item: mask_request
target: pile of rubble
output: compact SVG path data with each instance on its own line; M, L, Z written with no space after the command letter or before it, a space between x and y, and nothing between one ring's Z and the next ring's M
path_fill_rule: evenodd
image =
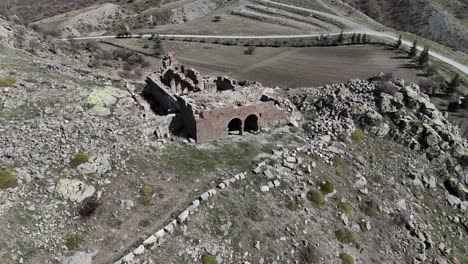
M462 199L468 199L468 190L465 186L468 182L468 142L461 137L457 127L452 125L447 119L447 115L439 111L430 101L429 96L421 92L416 84L407 85L401 80L383 83L374 83L356 79L344 84L327 85L322 89L312 90L311 94L303 98L299 106L304 112L313 111L317 117L305 126L313 138L325 135L336 139L345 134L349 134L358 126L379 137L387 136L410 147L411 149L423 151L432 162L434 166L438 166L447 178L447 182L451 187L449 191L454 193Z

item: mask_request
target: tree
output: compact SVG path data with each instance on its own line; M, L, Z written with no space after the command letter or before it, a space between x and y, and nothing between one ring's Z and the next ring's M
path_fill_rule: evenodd
M459 74L457 73L454 77L448 84L447 91L451 94L455 93L458 87L461 83L461 80Z
M402 37L400 34L399 38L395 44L395 49L399 49L401 47L402 41Z
M249 55L253 55L255 51L255 46L250 46L247 48L248 49L244 51L244 54Z
M367 36L366 32L363 36L362 41L364 43L368 43L369 41L367 37Z
M429 47L426 46L420 55L418 59L418 65L421 67L425 66L429 61Z
M222 21L221 20L221 16L215 16L213 20L211 21L216 22Z
M362 41L360 32L357 36L356 41L356 43L361 43Z
M156 36L154 39L153 50L153 54L157 56L163 54L164 52L164 50L162 46L162 43L159 37Z
M342 29L338 38L338 44L342 44L343 40L343 31Z
M416 39L413 43L413 44L410 50L409 55L410 58L414 58L417 54L417 41Z
M353 33L352 37L351 38L351 44L354 44L356 41L356 33Z

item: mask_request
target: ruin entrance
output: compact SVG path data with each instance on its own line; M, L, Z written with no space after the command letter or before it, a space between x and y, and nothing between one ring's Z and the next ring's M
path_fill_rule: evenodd
M257 130L259 129L258 122L258 118L256 115L252 114L253 115L249 115L245 120L244 127L244 131L252 133L251 132L259 131Z
M231 120L228 125L228 134L231 135L241 135L242 133L242 123L241 119L237 118Z

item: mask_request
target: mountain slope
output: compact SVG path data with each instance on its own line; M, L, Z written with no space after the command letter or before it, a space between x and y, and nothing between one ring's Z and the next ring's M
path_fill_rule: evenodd
M407 31L432 40L439 43L464 52L468 52L468 30L467 25L468 21L465 17L468 12L468 1L464 0L458 1L448 1L453 5L445 6L438 4L438 1L432 1L428 0L418 1L413 0L409 1L399 0L394 1L374 0L344 0L348 3L362 11L367 15L388 26L398 30ZM458 8L452 8L452 6L458 6Z

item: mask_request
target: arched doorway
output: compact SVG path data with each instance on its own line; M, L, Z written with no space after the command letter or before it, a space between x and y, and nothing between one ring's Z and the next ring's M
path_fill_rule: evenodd
M244 125L244 131L249 132L253 132L258 131L259 128L258 123L258 118L255 114L251 114L253 115L249 115L245 120Z
M238 118L235 118L230 121L228 125L228 134L237 135L241 135L242 133L242 120Z

